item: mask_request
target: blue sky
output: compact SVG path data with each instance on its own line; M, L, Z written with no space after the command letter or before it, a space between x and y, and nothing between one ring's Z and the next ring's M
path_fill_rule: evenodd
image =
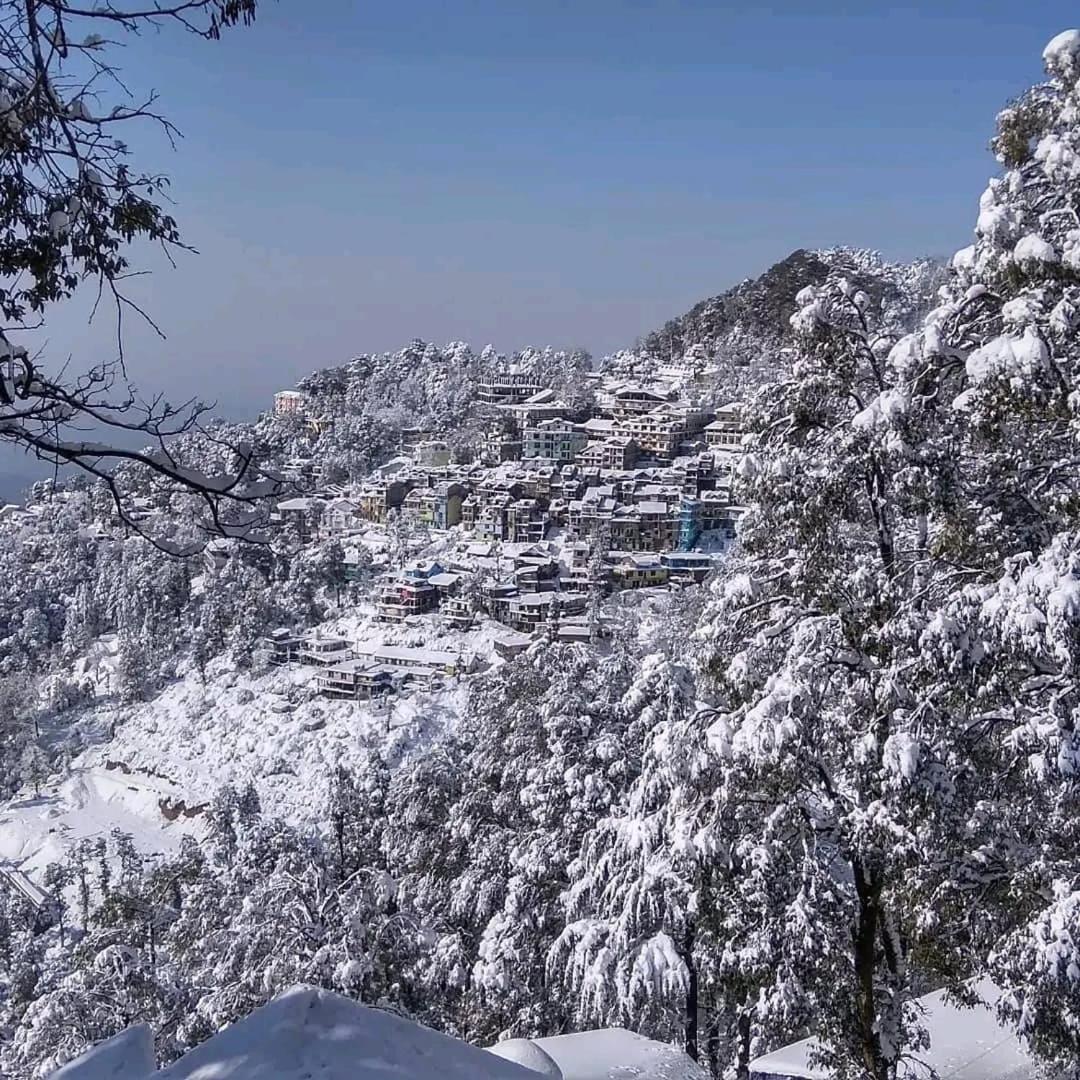
M398 2L266 1L256 26L209 44L171 32L144 36L128 46L121 62L133 87L154 88L186 136L175 154L148 135L139 144L149 162L172 175L177 215L201 254L138 284L138 293L169 334L166 343L133 329L127 357L143 389L217 399L223 413L248 417L307 371L419 337L516 348L533 342L580 346L602 355L801 246L864 245L896 258L947 253L968 242L977 199L994 166L986 148L997 109L1041 75L1040 48L1077 16L1065 3L737 4L650 0L421 0ZM78 301L50 323L50 349L73 360L111 350L107 328L88 328Z

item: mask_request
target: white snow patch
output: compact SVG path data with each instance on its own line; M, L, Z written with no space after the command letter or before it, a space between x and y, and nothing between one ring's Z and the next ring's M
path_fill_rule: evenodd
M1055 35L1044 48L1042 56L1047 72L1067 79L1075 73L1080 55L1080 30L1069 29Z
M1060 261L1057 253L1051 244L1037 234L1028 234L1018 241L1014 248L1013 257L1019 264L1054 264Z

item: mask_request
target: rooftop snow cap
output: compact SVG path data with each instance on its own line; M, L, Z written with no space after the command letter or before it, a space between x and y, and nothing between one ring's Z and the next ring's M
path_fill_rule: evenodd
M159 1080L339 1080L432 1080L536 1080L536 1074L473 1046L382 1011L369 1008L331 992L297 986L189 1052L172 1066L154 1075Z
M505 1060L514 1062L550 1080L564 1080L561 1070L551 1057L532 1040L520 1038L512 1038L499 1043L489 1048L489 1052Z
M532 1072L532 1080L537 1080L537 1073L552 1079L559 1076L564 1080L708 1080L708 1073L679 1049L620 1028L610 1028L529 1040L514 1039L494 1046L491 1051L527 1066Z
M136 1024L97 1045L53 1074L50 1080L134 1080L152 1075L156 1068L153 1036L148 1024Z

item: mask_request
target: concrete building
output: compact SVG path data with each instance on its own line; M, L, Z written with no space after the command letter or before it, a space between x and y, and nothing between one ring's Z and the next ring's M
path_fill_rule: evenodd
M480 402L497 405L520 403L545 389L531 375L511 370L491 377L480 382L477 395Z
M407 493L414 486L414 482L406 483L400 480L373 480L364 484L356 494L355 501L359 503L361 516L368 521L376 523L385 523L390 511L401 508Z
M268 651L270 664L281 665L297 661L300 657L300 651L304 641L304 636L290 628L282 627L272 631L262 639L263 646Z
M622 421L634 416L649 412L668 401L670 395L640 386L627 386L618 390L613 394L612 403L612 412L615 419Z
M565 419L545 419L524 428L522 439L522 457L526 459L543 459L561 463L572 462L588 442L585 433Z
M275 415L284 416L298 414L302 415L306 409L308 401L308 395L300 391L294 390L284 390L274 394L273 403L273 411Z
M316 690L324 696L341 699L366 700L389 692L393 689L392 673L385 666L374 664L365 659L352 659L321 670L316 679Z
M430 582L400 578L385 583L377 590L375 598L376 616L380 621L401 622L413 615L421 615L436 609L438 605L438 595L436 589Z
M348 639L314 633L305 635L299 647L298 657L301 662L314 666L325 667L336 665L353 658L354 654L352 646Z
M742 440L745 430L742 418L743 404L735 402L726 405L716 410L716 417L705 429L706 440L710 449L723 454L741 454Z
M611 574L614 585L618 588L638 588L664 585L668 582L669 570L661 561L661 557L653 554L629 555L616 563L612 569Z

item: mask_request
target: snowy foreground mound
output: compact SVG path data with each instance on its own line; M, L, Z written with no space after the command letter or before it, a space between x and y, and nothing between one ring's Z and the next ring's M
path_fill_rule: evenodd
M151 1033L144 1024L130 1028L53 1074L53 1080L271 1080L432 1080L538 1080L538 1074L552 1080L703 1080L706 1074L678 1050L618 1029L535 1040L514 1040L490 1052L324 990L297 987L190 1051L167 1069L155 1071Z

